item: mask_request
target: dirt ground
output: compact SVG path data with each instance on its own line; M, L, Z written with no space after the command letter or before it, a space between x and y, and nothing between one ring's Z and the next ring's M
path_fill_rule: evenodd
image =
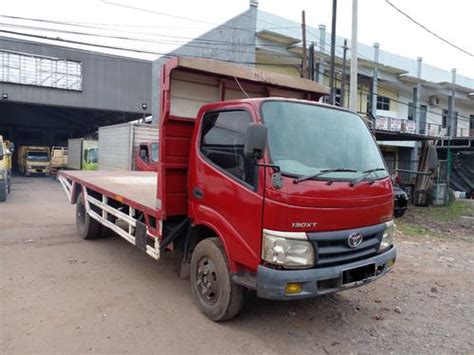
M450 217L446 227L432 222L429 212L413 210L399 221L396 243L399 249L398 259L393 271L383 278L367 286L320 298L295 302L272 302L251 297L244 311L232 321L216 324L204 317L193 304L189 282L177 277L176 259L168 256L157 262L143 254L118 237L87 241L80 240L75 231L74 208L68 204L59 184L48 178L30 178L16 177L8 202L0 205L0 352L4 354L80 354L91 353L176 354L193 353L226 354L387 353L474 353L474 231L461 216L473 215L474 206L462 207L460 212ZM463 221L460 228L455 218Z

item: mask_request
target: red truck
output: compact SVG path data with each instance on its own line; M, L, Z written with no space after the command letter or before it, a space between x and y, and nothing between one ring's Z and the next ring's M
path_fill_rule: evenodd
M134 154L134 164L137 171L158 171L158 158L159 144L156 142L145 142L140 144L138 148L135 149Z
M366 284L383 276L393 267L397 251L393 243L393 190L391 181L375 140L361 118L352 112L316 102L329 91L319 84L308 80L267 73L248 68L211 60L177 58L163 64L161 71L158 172L114 171L61 171L60 180L71 203L75 203L78 232L83 239L95 238L103 227L109 228L156 260L165 249L182 253L181 276L189 276L196 304L205 315L215 321L226 320L236 315L244 305L246 290L255 290L258 297L275 300L293 300L323 295Z

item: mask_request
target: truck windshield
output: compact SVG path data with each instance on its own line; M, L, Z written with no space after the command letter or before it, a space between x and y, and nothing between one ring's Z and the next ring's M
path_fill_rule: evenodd
M68 151L67 149L59 148L53 148L52 152L52 156L55 157L59 157L66 156L68 155Z
M328 169L328 171L314 178L325 180L350 180L357 179L369 170L377 169L364 178L377 179L387 176L384 163L375 142L361 118L354 114L340 110L303 103L284 101L268 101L262 105L262 116L265 124L268 128L268 143L270 155L273 163L279 166L283 174L298 177L317 174Z
M158 162L158 143L155 143L151 144L151 157L153 162Z
M88 154L88 162L91 163L97 163L98 161L98 148L90 148Z
M44 152L27 152L27 161L34 162L48 162L49 160L49 158L48 153Z

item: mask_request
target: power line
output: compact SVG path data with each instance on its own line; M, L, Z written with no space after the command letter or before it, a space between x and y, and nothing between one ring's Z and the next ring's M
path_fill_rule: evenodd
M398 12L423 29L427 32L454 48L474 58L474 54L473 54L450 41L442 37L431 30L425 26L403 11L388 0L384 1Z
M64 33L82 36L89 36L101 38L123 40L156 44L171 45L183 46L187 48L209 49L210 45L219 46L218 50L225 52L253 54L252 49L238 48L244 46L255 48L255 44L247 43L242 43L234 44L222 41L214 41L210 43L204 42L205 43L182 42L170 40L161 40L161 41L142 38L136 38L121 36L104 35L84 32L55 29L41 27L0 23L0 27L10 27L30 29L38 31L49 31L57 33ZM281 54L271 55L276 58L281 58L298 59L298 57ZM68 41L59 37L48 37L43 39L51 40ZM28 36L28 33L21 32L15 32L16 35ZM91 43L87 43L87 45L96 45ZM0 31L8 33L8 31L4 31L0 29ZM152 52L150 53L143 53L146 54L155 54ZM178 38L180 37L172 36L174 38ZM232 48L224 48L229 46ZM163 55L163 52L158 54Z
M93 44L85 42L64 39L57 37L56 38L12 31L0 30L0 32L17 35L61 42L102 48L107 49L123 51L128 51L137 53L159 55L170 58L178 56L167 53L145 50L97 44ZM230 60L222 60L224 61L241 64L255 65L282 66L288 66L296 68L300 68L300 64L290 63L276 63L254 62L250 62ZM87 35L101 37L108 37L118 39L124 39L138 41L144 41L138 39L114 36L109 36L94 34L79 32L61 30L49 29L53 31L70 33L80 35ZM298 57L282 55L277 55L269 54L272 56L280 58L286 57L294 59ZM395 99L390 99L393 101L407 106L411 106L409 104ZM239 50L232 50L220 48L220 50L230 52L243 52ZM442 117L442 114L432 111L426 111L429 113ZM206 48L208 47L197 46L186 44L185 45L189 47L191 46L197 48ZM365 91L360 89L361 94L370 94L370 91ZM327 73L316 71L322 75L328 77ZM183 56L199 58L200 57L189 55L180 55ZM458 116L467 119L469 118L458 114ZM39 30L48 30L44 28L38 27ZM371 73L366 73L364 74L371 77ZM15 25L13 26L27 27L29 26ZM161 43L156 41L151 41L151 43ZM168 42L167 44L173 44L173 42ZM222 43L229 43L225 42L219 42ZM317 36L313 33L316 38ZM48 22L50 21L42 20ZM422 101L424 103L428 102Z
M177 19L188 21L205 24L214 26L218 25L218 24L207 21L190 18L178 15L171 14L153 10L125 4L120 3L106 0L101 0L102 3L115 6L120 7L126 8L138 11L156 14L158 15L165 16ZM226 27L241 30L245 30L253 32L252 30L226 25L224 24L219 26Z
M7 15L0 15L0 17L17 20L31 21L36 22L61 25L103 30L110 31L110 28L99 27L105 24L96 24L100 26L91 25L84 23L53 20ZM131 31L117 29L113 29L114 32L130 33L155 37L166 37L192 41L197 42L216 44L230 46L234 45L226 41L222 41L209 39L205 39L177 36L145 32ZM80 32L82 33L67 30L55 29L49 29L42 27L38 27L34 28L30 26L31 29L39 30L68 33L72 34L93 36L100 37L106 37L120 39L150 42L140 39L135 39L117 36L92 34ZM270 44L260 43L259 46L271 48L274 47L279 48L282 46L278 44ZM320 37L309 29L306 30L318 40ZM6 24L2 24L6 26L29 27L25 25ZM240 46L245 45L255 47L255 43L239 43ZM272 28L287 28L285 27L280 27L273 23L265 20L266 23L276 26ZM239 29L254 32L245 28L230 26L233 29ZM279 55L280 57L297 58L297 57L285 55ZM341 49L337 46L336 50L340 55L342 57ZM372 60L366 56L360 55L360 57L368 60ZM142 8L132 7L147 12L148 10ZM255 17L245 14L241 14L247 16L250 18L255 19ZM163 42L160 44L174 44ZM175 43L178 44L186 44L184 43ZM324 46L328 46L327 42ZM174 16L174 15L167 14L167 15Z
M200 58L206 58L204 57L190 55L174 54L166 53L155 51L115 46L100 44L94 44L86 42L73 40L69 40L57 37L51 37L13 31L4 30L0 29L0 33L1 32L9 34L35 38L38 39L53 41L58 41L64 43L95 47L112 50L133 52L141 54L148 54L157 55L169 58L181 57ZM242 61L219 59L221 61L240 64L259 65L289 66L297 66L296 64L290 63L270 63L262 62ZM223 51L229 51L224 49ZM206 48L204 47L198 47L201 48Z
M121 32L126 33L130 33L142 35L146 35L154 37L165 37L181 39L189 41L195 41L209 43L218 43L220 44L233 45L227 41L222 41L210 39L205 39L189 37L177 36L166 34L161 34L145 32L131 31L116 29L111 29L97 26L83 25L73 22L62 21L48 20L36 18L31 18L15 16L4 15L0 15L2 17L16 20L20 20L38 22L43 23L77 27L91 29L97 29L107 31ZM67 32L70 30L53 29L49 29L42 27L36 27L35 29L43 30L48 31ZM281 45L271 44L261 44L262 47L281 47ZM27 27L26 25L6 24L4 25ZM255 43L239 43L251 46L255 46ZM249 29L240 28L247 31ZM73 33L76 34L85 34L83 33ZM92 34L98 36L98 34Z

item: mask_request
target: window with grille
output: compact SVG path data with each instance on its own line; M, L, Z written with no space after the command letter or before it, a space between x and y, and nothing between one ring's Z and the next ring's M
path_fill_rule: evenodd
M77 91L82 91L82 64L81 62L49 57L29 55L29 54L0 50L0 81L5 82L18 84L38 86Z
M390 111L390 98L383 96L378 95L377 98L377 110L381 110Z

